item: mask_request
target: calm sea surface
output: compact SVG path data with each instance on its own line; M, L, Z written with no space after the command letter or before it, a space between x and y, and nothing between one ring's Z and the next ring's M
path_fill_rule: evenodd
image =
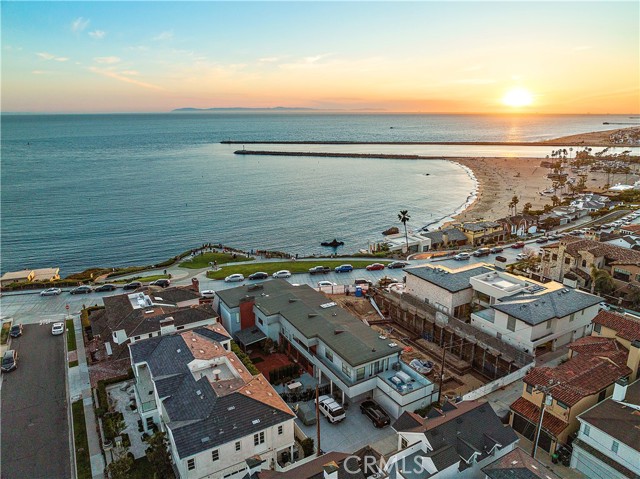
M427 161L297 157L237 157L232 154L239 146L218 144L222 140L393 141L530 141L616 127L602 122L633 122L626 116L547 116L525 117L464 115L380 115L277 113L185 113L177 114L103 115L3 115L1 151L1 271L59 265L63 276L88 267L154 263L206 242L219 242L247 249L267 248L303 254L330 252L319 246L320 241L337 238L345 242L345 252L353 252L380 238L380 231L397 224L397 211L408 208L413 220L408 224L414 228L451 215L466 203L475 183L461 167L445 161ZM375 151L474 156L496 154L494 146L489 154L480 148L422 147L358 147L326 149L330 151ZM286 150L319 151L317 146L291 145Z

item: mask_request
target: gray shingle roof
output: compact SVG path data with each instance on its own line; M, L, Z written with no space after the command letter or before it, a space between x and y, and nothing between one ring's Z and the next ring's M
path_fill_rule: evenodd
M447 234L449 242L466 241L467 239L466 235L463 232L456 228L448 228L450 229L433 231L434 232L421 233L421 235L427 238L431 239L432 245L436 245L444 242L443 235Z
M499 223L491 221L484 221L482 222L464 223L462 227L470 231L483 231L487 229L497 228L501 226Z
M485 273L492 272L493 269L480 265L476 267L457 272L449 272L445 270L428 266L404 269L406 273L410 274L436 285L453 293L458 292L471 287L469 281L471 277Z
M553 318L561 318L595 305L604 300L597 296L581 291L569 288L533 295L519 294L502 298L491 307L523 321L528 324L533 325L539 324Z

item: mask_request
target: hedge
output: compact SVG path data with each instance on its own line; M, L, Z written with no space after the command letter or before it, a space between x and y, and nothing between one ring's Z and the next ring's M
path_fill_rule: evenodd
M128 374L115 377L103 380L99 380L97 385L98 407L96 410L96 415L101 418L109 409L108 396L107 398L106 386L116 383L132 379L134 378L133 369L129 368Z
M233 341L231 341L231 346L232 350L245 366L252 375L257 375L261 373L255 366L250 359L247 354L243 352L237 344Z

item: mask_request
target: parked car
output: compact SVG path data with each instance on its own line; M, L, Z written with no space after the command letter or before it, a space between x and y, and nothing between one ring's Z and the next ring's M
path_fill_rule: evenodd
M536 239L536 243L541 244L547 243L550 240L546 237L541 237Z
M104 284L102 285L97 287L94 291L97 292L107 292L116 290L116 286L112 284Z
M337 286L337 283L336 283L329 281L324 280L318 282L317 285L319 288L324 287Z
M495 261L503 263L507 262L507 258L499 255L495 257Z
M123 286L123 290L135 290L141 287L142 287L142 283L138 281L134 281L126 284Z
M370 280L362 278L359 278L354 281L354 285L365 285L372 286L373 283Z
M15 338L22 336L23 332L23 325L21 324L14 324L11 328L9 334L10 337Z
M367 266L366 265L366 270L371 271L377 270L381 270L385 268L385 265L381 263L374 263Z
M170 281L169 279L159 279L149 283L149 285L153 285L165 288L169 287L171 282Z
M409 364L413 369L422 374L427 374L433 370L434 364L433 362L426 360L421 360L416 358L412 360Z
M500 247L493 247L490 249L490 253L492 254L496 254L504 251L504 248Z
M525 247L525 243L523 242L517 242L512 245L511 246L512 249L520 249Z
M334 423L338 422L345 419L346 415L345 411L342 406L329 396L323 395L318 398L319 409L322 414L326 417L329 422Z
M17 365L18 353L14 350L6 350L2 358L1 368L2 372L9 372L17 369Z
M454 256L454 259L458 261L461 261L470 259L471 255L468 253L467 253L461 252L463 253L459 253Z
M62 291L60 288L50 288L43 290L40 294L40 296L47 296L60 295Z
M371 400L365 400L360 406L361 412L366 415L371 419L373 423L376 428L381 428L386 426L390 424L390 417L378 404Z
M484 248L480 248L472 253L474 257L479 257L488 256L490 253L491 252L489 248L483 247Z
M516 260L520 261L528 258L528 254L524 253L518 253L520 254L516 255Z
M248 279L251 280L263 280L268 278L269 277L268 273L264 272L256 272L248 276Z
M409 265L409 263L408 262L400 261L393 261L386 266L390 269L403 268Z
M331 268L327 266L323 266L319 265L313 267L309 269L309 273L312 275L317 274L325 274L330 272Z
M88 294L92 292L93 292L93 290L90 286L82 285L77 287L70 290L70 294Z
M281 270L276 272L271 275L275 278L288 278L292 275L290 271L286 270Z
M344 264L335 268L335 272L340 273L345 272L349 272L353 271L353 266L349 264Z
M227 282L240 282L245 280L245 277L241 274L234 274L227 276L224 281Z
M204 290L200 292L201 297L206 298L214 298L215 296L215 291L213 290Z
M317 420L316 416L315 403L308 403L300 402L295 407L295 411L297 416L305 426L310 426L316 424Z
M52 331L52 335L60 335L64 333L64 330L65 326L63 322L55 322L57 323L53 323L51 333Z

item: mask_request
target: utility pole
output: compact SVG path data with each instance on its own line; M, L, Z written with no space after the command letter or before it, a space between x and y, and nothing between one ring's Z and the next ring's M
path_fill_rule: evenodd
M441 367L441 371L439 381L438 400L436 402L440 404L443 385L444 374L445 364L446 349L446 345L443 345L442 347L443 353L442 351Z
M321 450L320 426L319 403L319 384L316 384L316 399L315 403L316 413L316 420L317 428L316 426L317 440L317 456L320 457L322 453Z
M531 457L535 459L536 452L541 432L543 420L544 415L546 406L551 404L547 404L547 397L552 400L548 402L550 403L553 401L549 394L551 389L560 383L551 383L547 386L541 386L535 389L538 391L542 391L543 395L541 406L541 411L537 426L536 431L534 438L532 450Z

